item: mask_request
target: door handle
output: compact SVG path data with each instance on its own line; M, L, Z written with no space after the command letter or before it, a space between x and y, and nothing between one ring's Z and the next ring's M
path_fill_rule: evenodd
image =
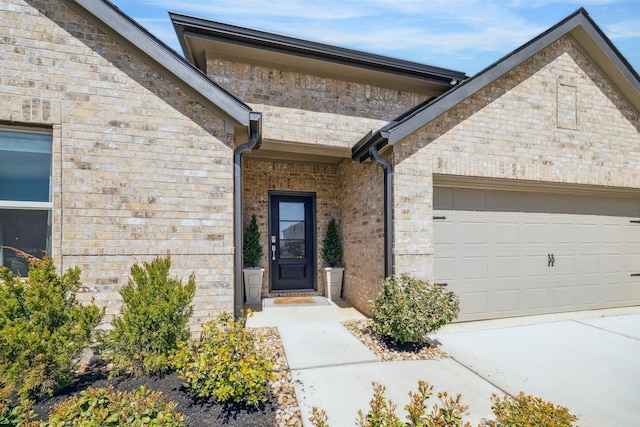
M553 254L549 253L548 256L548 267L553 267L555 263L555 258Z
M275 261L276 259L276 236L271 236L271 240L272 244L271 246L272 254L272 260Z

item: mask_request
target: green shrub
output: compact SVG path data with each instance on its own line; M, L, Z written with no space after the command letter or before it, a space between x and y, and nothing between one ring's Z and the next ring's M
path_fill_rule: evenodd
M433 395L432 391L433 387L424 381L418 381L418 392L409 392L410 402L405 407L407 421L403 423L396 414L396 405L384 396L385 386L373 382L374 395L370 402L370 408L366 415L359 409L358 414L357 425L361 427L472 427L469 423L463 421L463 415L468 414L468 407L460 403L461 396L457 394L456 398L450 397L446 392L437 394L441 405L434 404L430 413L427 413L428 408L426 401ZM313 406L312 415L309 419L313 427L328 427L326 412Z
M372 383L374 391L374 395L370 402L370 408L366 415L359 409L357 415L358 413L357 425L361 427L403 427L403 424L395 413L396 405L384 396L385 386L375 383Z
M492 397L493 406L492 411L496 417L496 421L490 421L490 426L511 427L527 426L536 427L571 427L578 418L569 412L567 408L545 401L540 398L525 394L521 391L516 398L505 395L501 400L495 393Z
M72 397L56 405L50 414L48 422L42 423L39 427L61 427L66 426L89 427L149 426L185 427L184 415L175 411L176 404L172 402L165 402L161 393L157 392L151 392L143 386L135 392L120 392L114 393L112 386L104 388L90 388L82 392L77 396Z
M171 264L170 257L158 257L149 263L145 262L142 266L135 264L131 269L131 278L120 292L123 299L120 315L112 321L113 329L107 333L104 340L105 356L113 362L112 377L124 372L136 376L159 373L169 369L169 353L177 348L178 343L188 338L189 333L187 323L193 311L191 304L196 286L193 273L185 286L179 280L168 277Z
M447 392L438 393L439 404L434 404L429 414L426 402L433 394L433 387L424 381L418 381L418 392L409 392L410 402L405 407L407 421L403 423L396 414L396 405L384 396L385 387L373 382L374 395L370 402L370 408L366 415L362 411L358 411L357 425L361 427L471 427L470 423L464 421L463 416L468 414L468 407L460 402L461 398L460 393L455 397L449 396ZM494 394L492 398L493 405L492 410L497 419L484 422L477 427L487 426L496 427L572 427L577 418L568 412L566 408L520 392L516 399L505 395L504 401ZM313 406L312 415L309 419L313 427L329 427L326 412Z
M250 331L245 328L243 319L234 322L229 313L223 313L203 326L202 337L198 340L193 340L180 344L180 348L172 357L172 364L193 394L201 398L214 397L220 402L231 401L256 406L265 401L265 389L269 380L274 381L273 365L267 356L260 353L257 348L259 341Z
M243 256L246 263L249 267L257 267L262 259L263 253L263 248L260 242L260 233L257 221L256 215L253 215L244 237Z
M325 236L323 240L322 257L325 262L331 267L334 267L341 261L343 252L339 237L335 219L331 219L328 224Z
M459 301L456 295L440 286L432 285L425 281L418 280L407 275L391 276L383 280L382 291L376 300L372 302L373 328L375 332L399 342L400 344L418 342L428 334L449 323L456 318L459 311Z
M83 305L76 300L75 293L80 287L80 270L76 268L70 269L61 276L57 275L51 257L46 257L42 260L32 260L26 281L14 276L12 272L6 268L0 268L0 362L0 384L4 389L17 391L22 399L55 391L70 384L76 372L78 357L83 349L90 345L95 328L105 313L93 304Z
M32 401L26 401L20 404L10 401L8 397L10 393L8 390L4 390L0 392L0 427L26 427L29 423L31 419L35 418L36 414L32 409Z

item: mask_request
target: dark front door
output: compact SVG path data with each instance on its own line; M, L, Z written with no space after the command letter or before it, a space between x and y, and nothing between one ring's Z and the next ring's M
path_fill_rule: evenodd
M271 194L270 199L270 245L269 249L270 263L270 280L272 291L282 291L315 290L315 217L314 213L315 203L315 195Z

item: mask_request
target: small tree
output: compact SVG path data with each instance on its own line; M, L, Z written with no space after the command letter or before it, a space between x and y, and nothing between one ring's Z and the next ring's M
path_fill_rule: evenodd
M243 255L246 263L249 267L258 267L263 255L263 248L260 242L260 232L258 227L256 215L253 215L245 234L244 241Z
M177 348L179 342L186 340L189 334L187 323L193 311L191 304L196 288L194 274L190 276L186 286L179 280L168 277L171 264L170 256L164 258L158 257L150 263L145 262L142 266L136 264L131 267L131 279L120 291L123 301L119 316L112 321L113 330L108 333L105 340L106 355L112 358L114 375L124 372L137 376L162 372L169 368L169 353Z
M326 233L323 241L322 258L331 267L335 267L341 261L343 252L339 237L335 219L331 219L328 224Z

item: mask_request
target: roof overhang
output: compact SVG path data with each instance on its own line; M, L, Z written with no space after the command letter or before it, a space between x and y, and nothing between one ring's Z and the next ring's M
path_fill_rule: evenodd
M106 33L119 43L135 52L148 64L165 75L182 89L225 122L225 130L229 133L241 131L249 133L251 108L213 82L203 73L129 17L107 0L62 0L65 4Z
M169 13L185 56L202 71L206 72L206 61L209 57L238 62L260 65L268 67L338 79L427 94L431 97L445 92L466 78L464 73L455 71L324 44L232 25L176 13Z
M565 19L529 42L488 67L450 91L418 108L405 114L401 119L393 121L378 131L365 137L352 148L352 158L361 161L368 160L368 148L374 144L379 150L388 145L393 145L424 126L496 80L559 39L568 35L574 39L578 47L611 82L636 110L640 112L640 78L636 72L594 22L590 18L585 10L581 8Z

